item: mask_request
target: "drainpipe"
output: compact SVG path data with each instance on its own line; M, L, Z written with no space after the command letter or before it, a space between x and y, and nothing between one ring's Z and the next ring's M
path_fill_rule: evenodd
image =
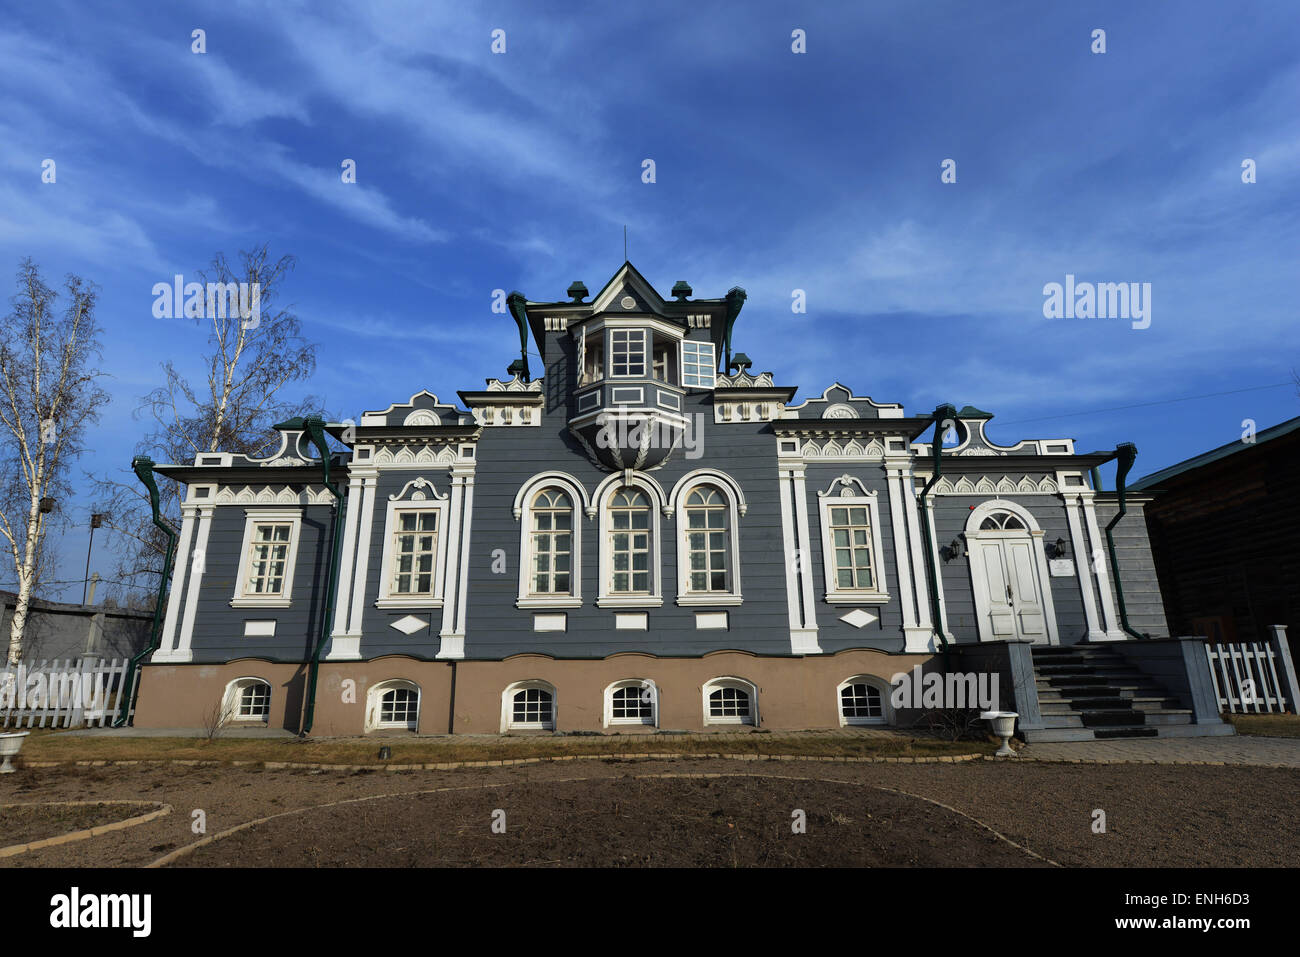
M125 725L138 697L138 672L143 659L158 649L161 636L162 612L169 582L172 575L177 534L173 528L161 518L159 492L152 473L155 463L147 456L135 456L132 461L132 468L149 493L153 522L168 538L167 546L155 604L153 625L149 642L145 648L130 659L125 679L126 683L118 716L111 725L116 729Z
M731 352L733 328L747 297L746 291L741 287L737 286L729 290L725 297L726 311L724 322L724 351L722 372L725 376L731 374Z
M934 464L933 474L919 494L920 516L925 548L924 558L929 586L929 593L934 629L941 642L945 672L949 671L949 642L943 628L939 604L937 574L934 559L934 550L927 507L927 494L941 477L942 441L943 422L948 421L956 422L957 410L949 403L937 407L932 417L935 428L932 449Z
M521 346L522 377L525 383L530 382L527 346L528 336L528 320L526 310L526 297L518 291L512 291L507 298L507 305L519 329Z
M1129 623L1112 530L1126 514L1125 485L1126 476L1134 463L1137 453L1136 446L1132 443L1121 443L1116 447L1115 454L1118 459L1115 483L1119 508L1117 515L1109 522L1105 529L1117 603L1123 631L1135 639L1150 638L1148 634L1136 632ZM1094 481L1096 481L1096 472L1094 468Z
M276 429L298 427L306 430L320 454L322 465L322 482L335 498L331 556L327 574L328 583L321 630L310 660L306 713L299 735L304 737L311 732L314 720L314 714L320 659L325 645L332 633L346 503L346 498L342 491L330 481L331 454L325 439L323 420L318 416L312 416L299 420L291 420Z

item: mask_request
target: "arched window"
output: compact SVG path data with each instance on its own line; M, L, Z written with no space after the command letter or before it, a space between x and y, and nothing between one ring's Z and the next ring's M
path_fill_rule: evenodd
M419 686L412 682L400 679L381 683L372 687L368 694L367 715L366 730L403 729L413 731L418 730L420 698Z
M642 725L657 726L659 690L653 681L642 679L629 679L616 682L607 687L605 693L605 725Z
M547 682L534 680L512 684L503 693L502 731L513 730L555 730L556 703L555 688Z
M263 679L255 677L243 677L228 683L223 702L222 713L224 721L235 722L268 722L270 714L271 685Z
M757 697L757 688L751 683L739 678L716 678L704 684L704 725L731 724L758 725Z
M678 518L678 605L739 605L742 600L740 584L738 518L746 513L747 506L739 485L728 474L712 469L700 469L683 476L674 487L671 502Z
M534 499L531 508L529 591L530 596L570 596L572 591L572 554L573 548L574 512L572 500L559 488L541 490Z
M643 473L627 470L610 476L598 486L593 496L594 506L587 514L599 517L600 565L598 607L639 608L656 607L662 605L660 561L660 515L671 515L663 490L653 478Z
M980 530L996 531L1003 530L1009 531L1018 530L1025 530L1025 524L1015 515L1005 510L992 513L983 519L980 525Z
M516 606L522 608L569 608L581 606L581 517L583 508L592 515L586 491L576 479L564 472L552 471L535 475L521 487L514 500L514 516L521 521L521 539L519 588Z
M687 583L689 593L726 593L730 591L728 565L728 506L721 489L703 484L693 489L687 497L685 507L685 534L688 560Z
M888 724L892 722L892 711L889 701L889 689L880 679L873 676L860 675L848 679L838 686L840 725L857 725Z
M652 541L651 532L652 518L650 501L642 491L632 487L624 487L613 494L608 506L609 518L609 546L610 568L609 593L613 595L652 595Z

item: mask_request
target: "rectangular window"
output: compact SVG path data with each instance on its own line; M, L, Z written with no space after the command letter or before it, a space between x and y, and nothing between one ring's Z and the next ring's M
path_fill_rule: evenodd
M829 509L831 538L833 550L835 583L838 590L875 590L871 543L871 528L866 505L845 507L834 506Z
M248 560L248 576L245 594L249 596L284 596L286 571L293 524L287 523L257 523L254 529Z
M645 332L641 330L616 330L611 331L611 376L646 376L646 353Z
M615 510L613 514L613 531L611 536L613 577L612 592L622 594L650 594L650 550L649 511L644 509L633 510Z
M393 595L418 596L432 596L434 588L434 572L437 550L438 512L434 510L423 511L407 510L398 513L393 545L393 578L392 591Z
M533 514L534 523L532 548L532 595L569 595L570 583L572 540L572 512L568 510L546 510L534 509Z
M579 385L586 384L603 379L604 375L604 364L603 333L596 332L579 340L578 362L580 370Z
M715 363L713 342L703 342L683 341L682 345L683 353L683 386L690 387L713 388L715 384Z

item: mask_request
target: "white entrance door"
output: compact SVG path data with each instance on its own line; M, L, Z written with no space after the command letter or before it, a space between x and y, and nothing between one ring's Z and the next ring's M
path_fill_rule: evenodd
M1002 531L982 533L974 544L979 551L983 571L982 580L974 583L976 588L983 588L986 596L987 633L990 639L1023 639L1038 643L1049 643L1042 593L1034 551L1035 543L1027 533Z

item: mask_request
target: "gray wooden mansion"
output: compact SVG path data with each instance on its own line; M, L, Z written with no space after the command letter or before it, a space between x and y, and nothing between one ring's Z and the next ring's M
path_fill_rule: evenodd
M578 282L563 301L507 300L525 347L505 378L455 396L419 389L348 424L297 418L281 425L281 448L265 459L211 452L155 471L185 486L177 558L157 649L144 661L136 725L197 728L219 706L229 720L334 735L390 730L447 733L825 728L911 722L920 714L891 704L890 678L912 670L998 674L1003 707L1020 712L1020 728L1039 737L1223 733L1198 640L1167 636L1142 510L1144 497L1101 490L1096 468L1118 457L1122 474L1132 463L1132 446L1082 452L1069 437L997 442L988 413L970 406L917 413L855 392L858 384L821 383L805 397L731 348L744 291L701 299L682 281L664 298L627 262L594 297ZM322 462L323 430L344 447Z

